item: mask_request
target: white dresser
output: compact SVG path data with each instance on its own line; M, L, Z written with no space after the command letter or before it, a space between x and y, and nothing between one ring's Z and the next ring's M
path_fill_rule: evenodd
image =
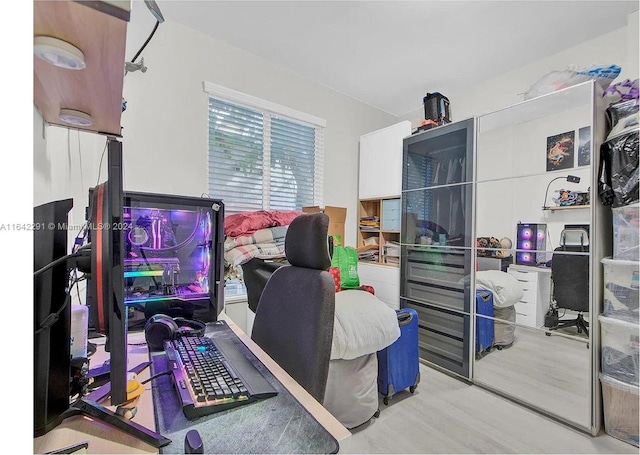
M536 328L540 328L544 326L544 318L550 306L551 292L551 269L512 264L508 268L508 273L515 277L523 287L524 294L521 300L515 304L516 314L516 323L527 326Z

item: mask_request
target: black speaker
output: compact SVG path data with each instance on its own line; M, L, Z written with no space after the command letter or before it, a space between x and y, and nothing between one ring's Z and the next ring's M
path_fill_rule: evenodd
M517 225L516 246L516 264L534 266L541 264L546 263L546 243L547 233L546 224L535 224L523 223Z
M164 314L156 314L147 320L145 327L145 337L148 347L152 351L159 351L164 349L164 340L174 340L182 336L203 336L205 331L206 324L200 321L181 318L173 318Z

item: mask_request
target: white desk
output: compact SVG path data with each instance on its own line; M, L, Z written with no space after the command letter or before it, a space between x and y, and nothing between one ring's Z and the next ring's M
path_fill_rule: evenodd
M89 440L88 453L105 454L118 454L158 453L157 449L123 432L103 423L93 421L87 417L77 416L68 419L46 434L34 439L34 453L44 453ZM241 340L288 390L338 442L346 438L352 434L280 367L272 359L229 319L222 314L220 319L225 319ZM138 407L138 411L133 421L155 431L151 383L145 384L146 391L141 397ZM149 360L148 350L144 342L144 334L141 332L129 334L129 368ZM101 347L91 358L92 367L99 366L108 356ZM138 376L141 381L148 379L150 369L148 368Z

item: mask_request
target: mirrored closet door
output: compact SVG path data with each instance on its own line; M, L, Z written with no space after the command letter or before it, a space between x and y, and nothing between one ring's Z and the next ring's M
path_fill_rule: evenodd
M476 246L474 250L476 288L493 289L493 310L486 311L477 306L474 321L474 337L480 341L485 330L493 329L493 347L485 352L477 345L472 374L473 382L490 389L584 430L595 434L600 427L599 388L597 375L599 368L599 332L597 316L601 309L602 269L600 259L610 253L611 220L608 208L598 203L597 188L599 149L604 134L605 122L599 86L592 82L588 82L514 105L478 118L476 142L475 211Z

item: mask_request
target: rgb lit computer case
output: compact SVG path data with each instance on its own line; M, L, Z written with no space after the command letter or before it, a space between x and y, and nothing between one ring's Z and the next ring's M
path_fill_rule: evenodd
M123 208L124 264L124 291L126 305L144 314L145 320L154 314L163 313L172 316L192 317L207 321L215 320L223 307L224 272L223 255L223 238L224 208L222 200L133 192L126 192Z
M546 256L547 228L546 224L520 223L517 224L516 245L516 264L534 266L547 262Z
M130 330L143 329L147 318L160 313L175 317L195 318L207 322L216 320L224 305L224 265L223 260L224 226L224 203L220 200L194 197L125 191L123 204L124 296Z

